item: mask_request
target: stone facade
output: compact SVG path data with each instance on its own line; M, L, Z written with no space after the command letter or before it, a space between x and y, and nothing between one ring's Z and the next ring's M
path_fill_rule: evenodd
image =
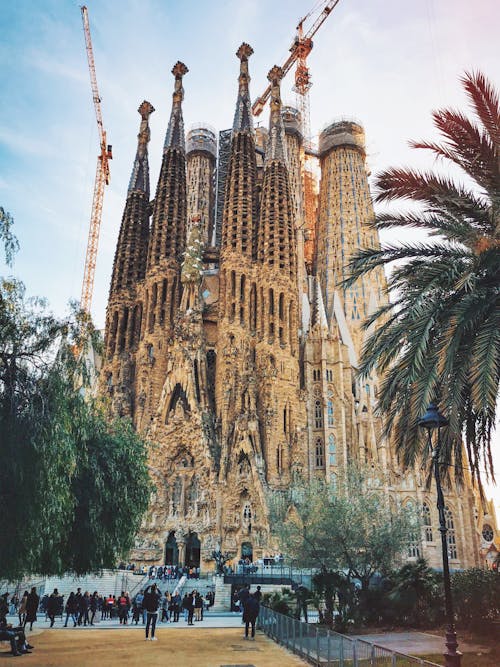
M420 470L402 473L393 447L382 437L380 424L374 413L377 377L361 383L355 373L363 340L362 319L387 300L384 272L345 291L340 286L350 254L360 246L378 244L366 171L363 129L356 123L342 122L331 125L320 135L320 183L316 223L307 220L303 186L314 192L313 173L306 166L297 111L281 106L280 89L281 70L275 66L268 75L272 86L269 130L253 127L249 88L250 45L242 44L237 54L241 65L220 229L216 229L215 204L216 134L200 125L189 133L186 151L182 114L184 64L175 64L173 101L155 199L150 203L147 159L149 103L143 102L138 147L117 246L107 314L101 389L115 413L128 416L151 441L150 468L155 490L131 559L145 563L178 562L212 568L211 551L219 547L237 557L259 558L279 547L271 539L267 502L268 490L287 487L294 472L335 482L349 461L358 460L385 471L385 490L392 502L413 503L423 511L422 533L409 548L408 558L423 554L434 567L441 563L435 492L427 490ZM482 517L474 491L467 481L461 491L446 490L451 567L479 564Z

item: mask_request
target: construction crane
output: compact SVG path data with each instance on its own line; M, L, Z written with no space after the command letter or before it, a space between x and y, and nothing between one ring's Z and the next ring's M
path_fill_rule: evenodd
M92 93L100 143L100 154L98 155L90 224L87 245L84 273L80 306L86 313L90 313L93 291L98 246L104 194L104 187L110 183L110 173L109 162L112 158L112 146L107 144L106 133L103 124L101 108L101 100L98 89L95 69L95 65L89 24L87 6L81 6L81 10Z
M303 189L303 208L304 220L298 229L304 229L304 255L307 271L311 272L314 260L316 228L316 185L317 181L314 170L314 158L315 152L312 146L310 120L309 91L312 85L311 76L307 63L307 59L313 47L313 38L340 0L320 0L299 22L296 28L297 32L294 40L290 48L290 54L282 66L284 77L296 62L294 91L297 95L297 105L300 113L303 142L301 149L302 181ZM271 89L270 84L261 96L257 98L252 107L253 114L258 117L270 97ZM313 23L304 35L304 24L312 17Z
M284 77L296 62L294 91L297 93L303 134L305 142L309 147L310 141L310 128L308 94L312 85L310 73L307 63L307 58L313 47L313 38L340 0L322 0L319 4L315 5L312 10L301 19L296 28L297 33L290 49L290 54L282 67ZM252 107L253 114L258 117L270 97L271 89L270 83L263 94L257 98ZM319 11L319 13L308 31L304 34L304 23Z

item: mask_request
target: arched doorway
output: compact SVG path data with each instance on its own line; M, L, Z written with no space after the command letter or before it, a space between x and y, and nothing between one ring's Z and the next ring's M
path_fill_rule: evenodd
M179 565L179 551L174 531L169 533L168 538L165 545L165 564L170 565Z
M243 542L241 548L241 556L244 561L247 557L250 561L253 561L253 548L252 543L248 542Z
M186 541L185 560L185 566L190 567L200 567L200 562L201 544L196 532L192 532L194 533L189 533L188 537Z

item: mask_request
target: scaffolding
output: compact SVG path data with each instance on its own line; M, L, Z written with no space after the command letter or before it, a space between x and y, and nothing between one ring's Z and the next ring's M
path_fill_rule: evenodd
M217 176L216 201L215 245L219 247L221 243L222 220L224 207L225 189L231 151L232 129L219 131L219 148L218 153Z

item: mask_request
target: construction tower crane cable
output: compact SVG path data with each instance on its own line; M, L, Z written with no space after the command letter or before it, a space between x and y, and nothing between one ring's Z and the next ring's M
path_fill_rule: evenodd
M86 313L90 313L93 291L98 246L104 194L104 187L110 183L110 174L109 161L112 157L112 146L107 144L106 133L103 124L101 108L101 100L98 89L87 7L81 5L81 11L93 100L98 129L100 145L100 154L98 155L90 224L87 244L85 264L80 306Z

